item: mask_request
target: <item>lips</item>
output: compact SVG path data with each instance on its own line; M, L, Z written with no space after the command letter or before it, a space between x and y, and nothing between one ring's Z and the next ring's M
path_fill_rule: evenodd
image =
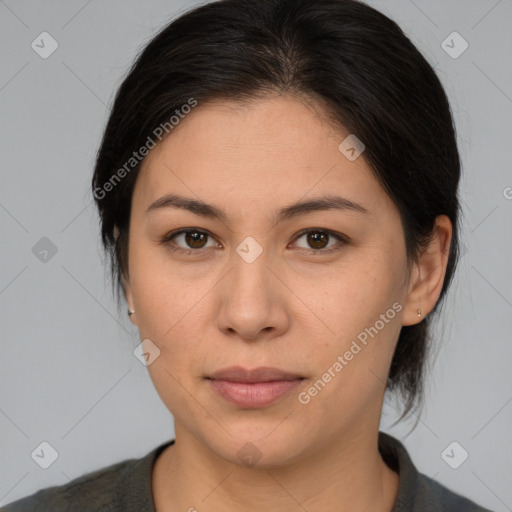
M265 407L277 401L298 387L304 378L299 375L275 368L267 367L261 367L251 370L238 367L231 367L213 373L207 378L212 389L230 403L240 408L247 408L251 409Z
M215 380L222 380L226 381L251 383L258 382L283 381L290 381L304 378L302 376L275 368L269 367L261 367L250 370L237 366L220 370L211 374L208 378Z

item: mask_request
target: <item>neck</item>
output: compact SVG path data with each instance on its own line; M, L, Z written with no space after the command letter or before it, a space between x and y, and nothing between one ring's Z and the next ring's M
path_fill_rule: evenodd
M391 512L398 492L399 476L385 464L378 450L378 428L370 432L360 429L325 444L312 455L290 464L269 469L251 468L232 463L217 455L176 423L176 442L166 449L156 461L153 473L153 490L156 512L195 511L205 512L243 510L249 512L265 510L279 510L283 512L294 512L298 510L336 510L340 512L361 512L369 510L377 512Z

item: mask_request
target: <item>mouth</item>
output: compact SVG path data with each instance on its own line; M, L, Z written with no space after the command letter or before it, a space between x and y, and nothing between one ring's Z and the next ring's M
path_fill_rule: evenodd
M289 372L275 368L267 367L262 367L250 370L239 367L231 367L213 373L206 377L212 389L223 398L232 404L240 408L247 408L251 409L264 407L273 404L299 386L305 377Z

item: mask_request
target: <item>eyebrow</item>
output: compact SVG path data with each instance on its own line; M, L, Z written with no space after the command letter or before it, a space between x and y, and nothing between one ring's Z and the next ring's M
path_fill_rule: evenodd
M279 223L286 220L313 212L331 210L348 210L368 214L369 210L357 203L341 196L328 195L298 202L280 209L275 217L275 224ZM158 199L147 208L146 214L155 211L167 208L179 208L187 210L199 216L215 219L227 224L229 222L226 213L221 209L213 205L194 199L185 197L175 194L169 194Z

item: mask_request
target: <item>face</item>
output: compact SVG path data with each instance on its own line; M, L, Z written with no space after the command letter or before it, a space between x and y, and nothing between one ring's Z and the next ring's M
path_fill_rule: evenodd
M150 352L159 353L147 369L161 398L173 415L177 432L187 432L207 451L237 464L251 442L266 465L282 464L326 450L338 441L378 427L385 385L409 290L404 236L397 208L378 183L364 159L364 154L351 161L338 147L348 134L328 123L320 108L291 97L282 96L241 104L224 101L197 106L144 160L133 194L129 239L129 273L126 289L128 303L135 313L130 320L139 327L141 340L151 339ZM263 384L249 392L250 384L228 384L206 378L218 371L235 365L247 369L273 367L303 378L287 383ZM169 194L210 205L187 209L187 203L151 205ZM312 202L309 208L289 208L296 203ZM224 396L218 388L238 398L237 404Z

